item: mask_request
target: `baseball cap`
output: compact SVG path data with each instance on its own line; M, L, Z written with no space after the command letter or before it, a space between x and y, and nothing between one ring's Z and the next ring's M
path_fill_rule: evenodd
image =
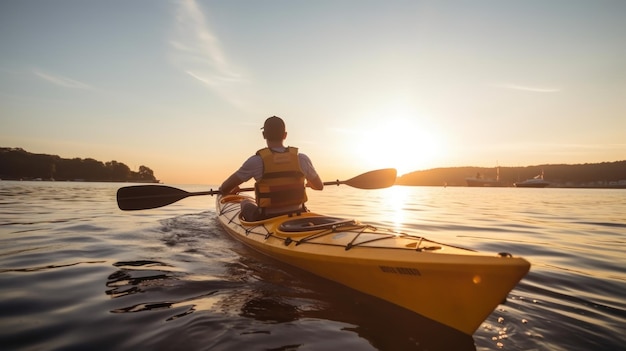
M285 132L285 124L281 117L273 116L266 119L264 126L260 129L264 130L265 139L274 140L278 139L282 140Z

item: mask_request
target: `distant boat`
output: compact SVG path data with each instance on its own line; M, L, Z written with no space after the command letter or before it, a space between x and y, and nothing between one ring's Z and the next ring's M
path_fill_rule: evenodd
M470 187L502 187L506 186L504 183L498 180L491 179L477 178L466 178L467 185Z
M500 181L499 174L499 166L496 170L496 179L485 178L478 172L475 177L471 177L465 178L466 182L469 187L503 187L507 185L504 182Z
M546 187L551 184L550 183L544 180L544 175L543 170L540 175L538 175L533 178L528 179L521 182L514 183L515 187L520 187L541 188Z

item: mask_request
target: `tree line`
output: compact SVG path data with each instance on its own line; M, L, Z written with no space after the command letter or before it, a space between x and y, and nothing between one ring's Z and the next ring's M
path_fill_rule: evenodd
M140 166L138 171L133 171L123 163L115 161L103 162L90 158L75 158L69 159L54 155L29 153L21 148L8 148L2 147L0 151L0 179L9 180L48 180L71 181L92 181L115 182L141 182L158 183L153 171L147 166Z
M406 174L397 179L397 185L407 185L438 186L444 185L453 186L467 186L465 178L471 178L479 174L484 178L495 179L499 175L499 180L505 184L511 186L516 182L535 177L543 173L544 179L550 182L555 186L566 187L609 187L613 185L620 188L626 181L626 161L577 164L550 164L520 167L462 167L440 168L418 171Z

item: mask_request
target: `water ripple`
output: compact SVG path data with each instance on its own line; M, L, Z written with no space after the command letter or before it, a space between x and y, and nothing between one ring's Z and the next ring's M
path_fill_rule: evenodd
M380 350L621 350L626 343L626 299L626 248L625 192L566 189L546 189L529 193L516 188L486 189L427 187L396 187L368 192L347 187L333 187L310 194L309 207L322 213L356 219L424 236L433 240L488 253L507 252L527 258L532 264L530 272L470 338L392 305L277 262L232 240L217 224L212 197L196 197L162 208L132 213L117 210L115 203L116 184L4 182L0 183L0 339L1 349L78 349L103 350L126 349L323 349ZM190 186L184 189L199 192L208 187Z
M64 264L52 264L44 266L34 267L21 268L5 269L0 269L0 273L13 272L34 272L50 270L54 269L63 268L80 265L85 264L100 264L106 261L85 261L83 262L76 262Z

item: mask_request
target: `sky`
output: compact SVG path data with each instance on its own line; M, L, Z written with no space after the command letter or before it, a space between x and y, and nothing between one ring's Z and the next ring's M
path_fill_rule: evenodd
M439 167L476 166L485 167L608 162L626 160L626 1L584 0L471 1L369 0L268 1L81 0L0 0L0 147L20 147L30 152L121 162L136 170L142 165L150 167L161 181L168 184L219 184L257 150L265 146L260 129L266 117L277 115L287 122L287 143L308 155L323 180L344 180L373 169L395 167L400 174Z

